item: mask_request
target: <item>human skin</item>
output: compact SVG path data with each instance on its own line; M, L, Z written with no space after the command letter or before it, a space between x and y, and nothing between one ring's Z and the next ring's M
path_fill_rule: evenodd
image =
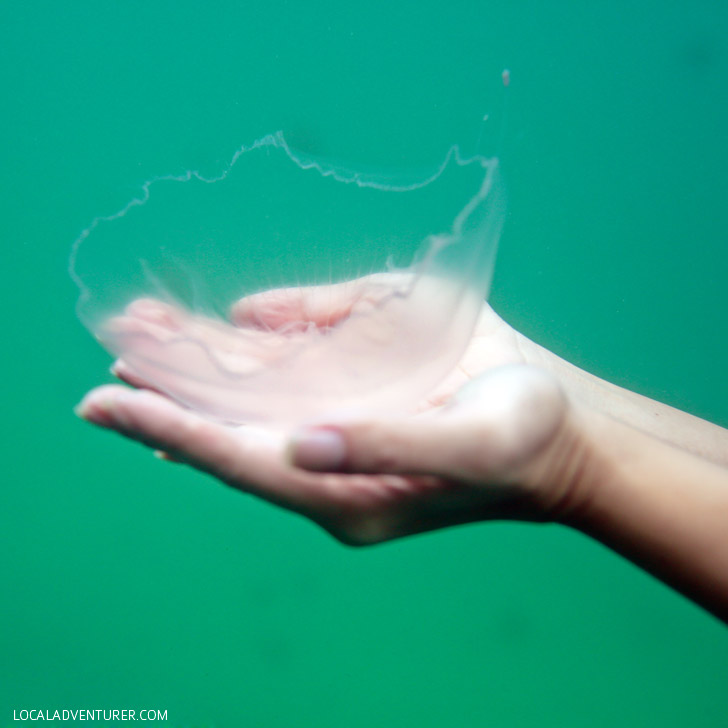
M728 431L663 404L622 389L581 371L514 331L485 304L470 343L455 369L425 397L413 415L368 415L318 423L293 432L246 426L228 426L205 419L151 390L120 360L114 372L137 390L111 385L92 390L77 408L81 417L152 447L168 460L187 463L233 486L309 517L345 544L366 545L461 523L498 519L556 522L578 529L613 548L728 622ZM284 318L328 327L346 318L350 305L346 288L329 287L325 296L317 288L246 298L234 307L231 318L239 325L265 327ZM158 302L160 315L178 316L175 310Z

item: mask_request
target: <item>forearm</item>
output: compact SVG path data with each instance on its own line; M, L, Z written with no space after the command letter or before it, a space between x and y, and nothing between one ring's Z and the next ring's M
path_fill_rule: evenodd
M528 363L545 368L556 376L571 398L584 405L675 446L724 466L728 466L728 430L665 404L610 383L575 366L528 339L521 337L520 347Z
M582 419L586 456L579 483L578 505L564 521L607 545L728 622L728 470L646 435L598 413L589 413Z

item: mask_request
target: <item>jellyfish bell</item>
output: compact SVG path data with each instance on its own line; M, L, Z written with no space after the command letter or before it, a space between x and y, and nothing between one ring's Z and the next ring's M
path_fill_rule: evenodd
M220 173L208 176L194 170L146 181L139 195L114 214L96 218L74 243L68 268L79 290L77 309L81 321L111 354L121 359L130 377L209 417L232 423L292 424L352 410L408 411L454 367L467 346L489 286L505 211L497 158L465 157L457 146L450 148L436 168L412 172L359 170L294 150L279 131L240 148Z

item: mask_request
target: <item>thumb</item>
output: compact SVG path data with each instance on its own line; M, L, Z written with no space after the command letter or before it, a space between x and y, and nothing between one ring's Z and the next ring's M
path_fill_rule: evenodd
M426 421L423 417L422 421L401 419L371 420L332 425L311 426L302 429L295 433L289 446L289 456L293 465L303 469L321 472L377 473L437 473L448 470L457 457L452 450L452 443L458 439L451 423L437 422L432 418Z
M309 426L295 433L287 449L292 464L303 469L324 472L422 474L481 481L505 476L532 458L552 433L560 417L561 408L554 397L559 397L542 373L525 366L507 366L480 377L465 388L443 409L426 415L406 418L370 419L361 421Z

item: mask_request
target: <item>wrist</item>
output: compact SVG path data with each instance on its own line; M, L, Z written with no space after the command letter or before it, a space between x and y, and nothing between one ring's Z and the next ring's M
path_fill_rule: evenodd
M728 542L725 525L728 517L728 472L722 467L598 413L586 424L584 467L574 491L573 506L559 521L597 540L713 612L717 616L728 622Z
M573 474L568 484L569 497L554 519L558 522L588 533L592 524L599 519L599 512L615 493L615 486L626 486L621 472L622 464L630 462L637 453L633 436L641 437L641 434L618 422L596 409L585 405L575 405L572 427L579 431L574 434L578 456L572 470Z
M590 507L595 489L601 486L610 465L603 457L599 445L604 417L597 411L573 400L556 381L553 377L549 377L559 392L562 403L560 420L551 437L534 457L529 460L526 466L512 473L513 481L518 483L527 497L529 505L525 510L532 513L535 520L556 522L572 526ZM537 416L534 410L530 416Z

